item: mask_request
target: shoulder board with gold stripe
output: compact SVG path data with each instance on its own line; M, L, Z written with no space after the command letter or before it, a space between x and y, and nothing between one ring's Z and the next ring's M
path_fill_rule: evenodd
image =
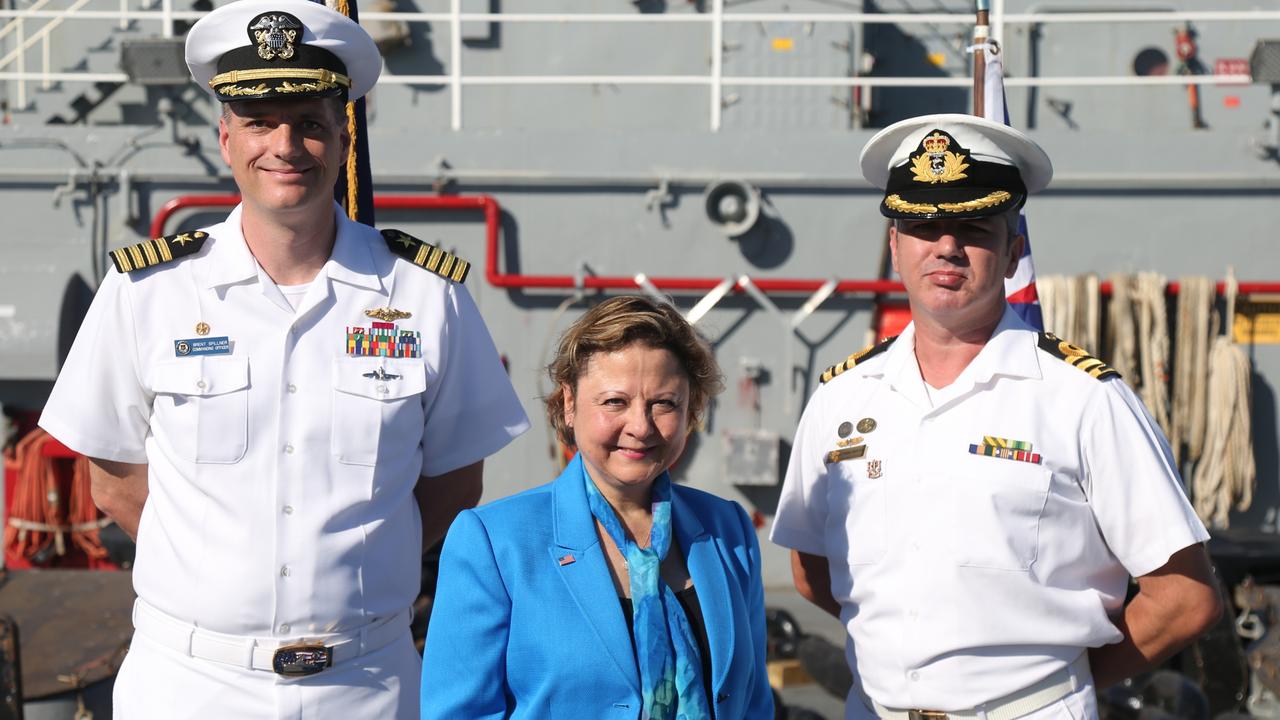
M1052 333L1040 333L1038 343L1039 347L1046 352L1089 374L1096 379L1103 380L1113 377L1120 378L1120 373L1102 361L1091 355L1084 349L1062 340Z
M843 361L826 369L821 375L820 384L824 384L835 377L852 368L858 364L887 350L898 336L892 336L876 344L871 345L849 356Z
M203 230L167 236L112 250L109 254L114 265L119 272L127 273L167 263L181 257L193 254L199 251L209 236Z
M385 229L381 233L393 253L448 280L460 283L464 282L471 264L436 246L417 239L399 230Z

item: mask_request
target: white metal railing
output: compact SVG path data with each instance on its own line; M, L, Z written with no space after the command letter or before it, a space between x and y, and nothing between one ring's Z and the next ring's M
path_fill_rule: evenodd
M709 94L709 126L712 131L720 130L723 86L858 87L968 87L972 81L966 77L813 77L724 76L723 71L723 31L726 23L833 22L856 24L945 24L972 26L974 15L966 13L884 13L725 12L724 0L712 0L709 12L648 14L596 13L473 13L461 11L461 0L450 0L448 12L361 12L361 20L447 23L450 29L449 67L446 75L382 75L380 85L436 85L450 88L450 126L456 130L463 128L463 88L467 86L570 85L666 85L707 86ZM467 75L463 73L461 27L466 22L512 23L707 24L711 61L706 75ZM25 71L25 50L37 39L19 40L19 49L0 59L0 80L18 80L19 107L25 107L25 82L33 80L69 82L128 81L124 73L52 72L49 67L48 34L65 19L160 21L162 36L171 37L175 20L195 20L207 13L172 9L172 0L160 0L160 10L127 10L123 0L119 11L79 9L90 0L77 0L70 9L41 10L44 0L25 10L0 10L0 19L13 18L0 32L0 37L24 19L52 18L38 33L45 43L40 73ZM1000 41L1007 25L1098 23L1238 22L1280 21L1280 10L1106 12L1004 13L1002 0L992 0L990 37ZM1004 79L1008 87L1193 85L1252 82L1248 75L1200 75L1192 76L1111 76L1011 77ZM16 71L4 70L10 60L18 66ZM15 30L21 37L25 29L18 24Z
M50 34L68 18L91 0L75 0L72 5L57 11L54 17L30 37L26 37L23 17L19 16L12 22L18 26L16 32L17 38L16 47L9 53L0 58L0 71L15 61L23 78L17 82L17 108L23 109L27 107L25 57L27 50L38 41L42 44L41 52L42 70L39 76L43 88L47 89L51 86L50 67L51 58L50 43Z

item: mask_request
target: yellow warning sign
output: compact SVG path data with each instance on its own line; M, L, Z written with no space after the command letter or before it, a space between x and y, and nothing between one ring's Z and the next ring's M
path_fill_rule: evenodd
M774 51L785 52L793 51L795 44L793 38L772 38L772 48Z
M1233 327L1234 341L1241 344L1280 344L1280 298L1273 299L1269 298L1265 301L1241 301L1237 303Z

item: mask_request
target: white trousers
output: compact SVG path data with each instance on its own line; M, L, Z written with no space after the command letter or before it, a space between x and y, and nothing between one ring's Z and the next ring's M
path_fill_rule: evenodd
M1080 678L1081 684L1076 690L1062 698L1040 709L1023 716L1017 720L1098 720L1097 698L1093 681L1091 676L1087 675ZM846 704L845 720L876 720L875 712L855 698L851 697Z
M250 670L186 656L136 634L116 679L113 697L113 715L116 720L184 720L234 718L238 720L349 720L356 718L374 718L392 720L418 720L421 661L407 628L403 637L370 654L309 677L289 679L267 672Z

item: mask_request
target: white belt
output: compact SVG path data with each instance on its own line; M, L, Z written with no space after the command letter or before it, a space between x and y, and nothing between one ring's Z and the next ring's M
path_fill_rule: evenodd
M1087 651L1069 665L1023 689L985 703L975 709L950 712L892 709L873 701L873 705L877 715L884 720L944 720L951 718L962 720L1013 720L1042 708L1067 696L1079 689L1089 676L1089 667Z
M170 616L138 598L134 604L133 623L136 631L152 641L188 656L254 670L268 671L287 676L310 675L378 650L404 635L408 631L412 615L411 609L405 609L393 615L379 618L357 629L341 633L327 634L308 639L287 640L226 634L199 628Z

